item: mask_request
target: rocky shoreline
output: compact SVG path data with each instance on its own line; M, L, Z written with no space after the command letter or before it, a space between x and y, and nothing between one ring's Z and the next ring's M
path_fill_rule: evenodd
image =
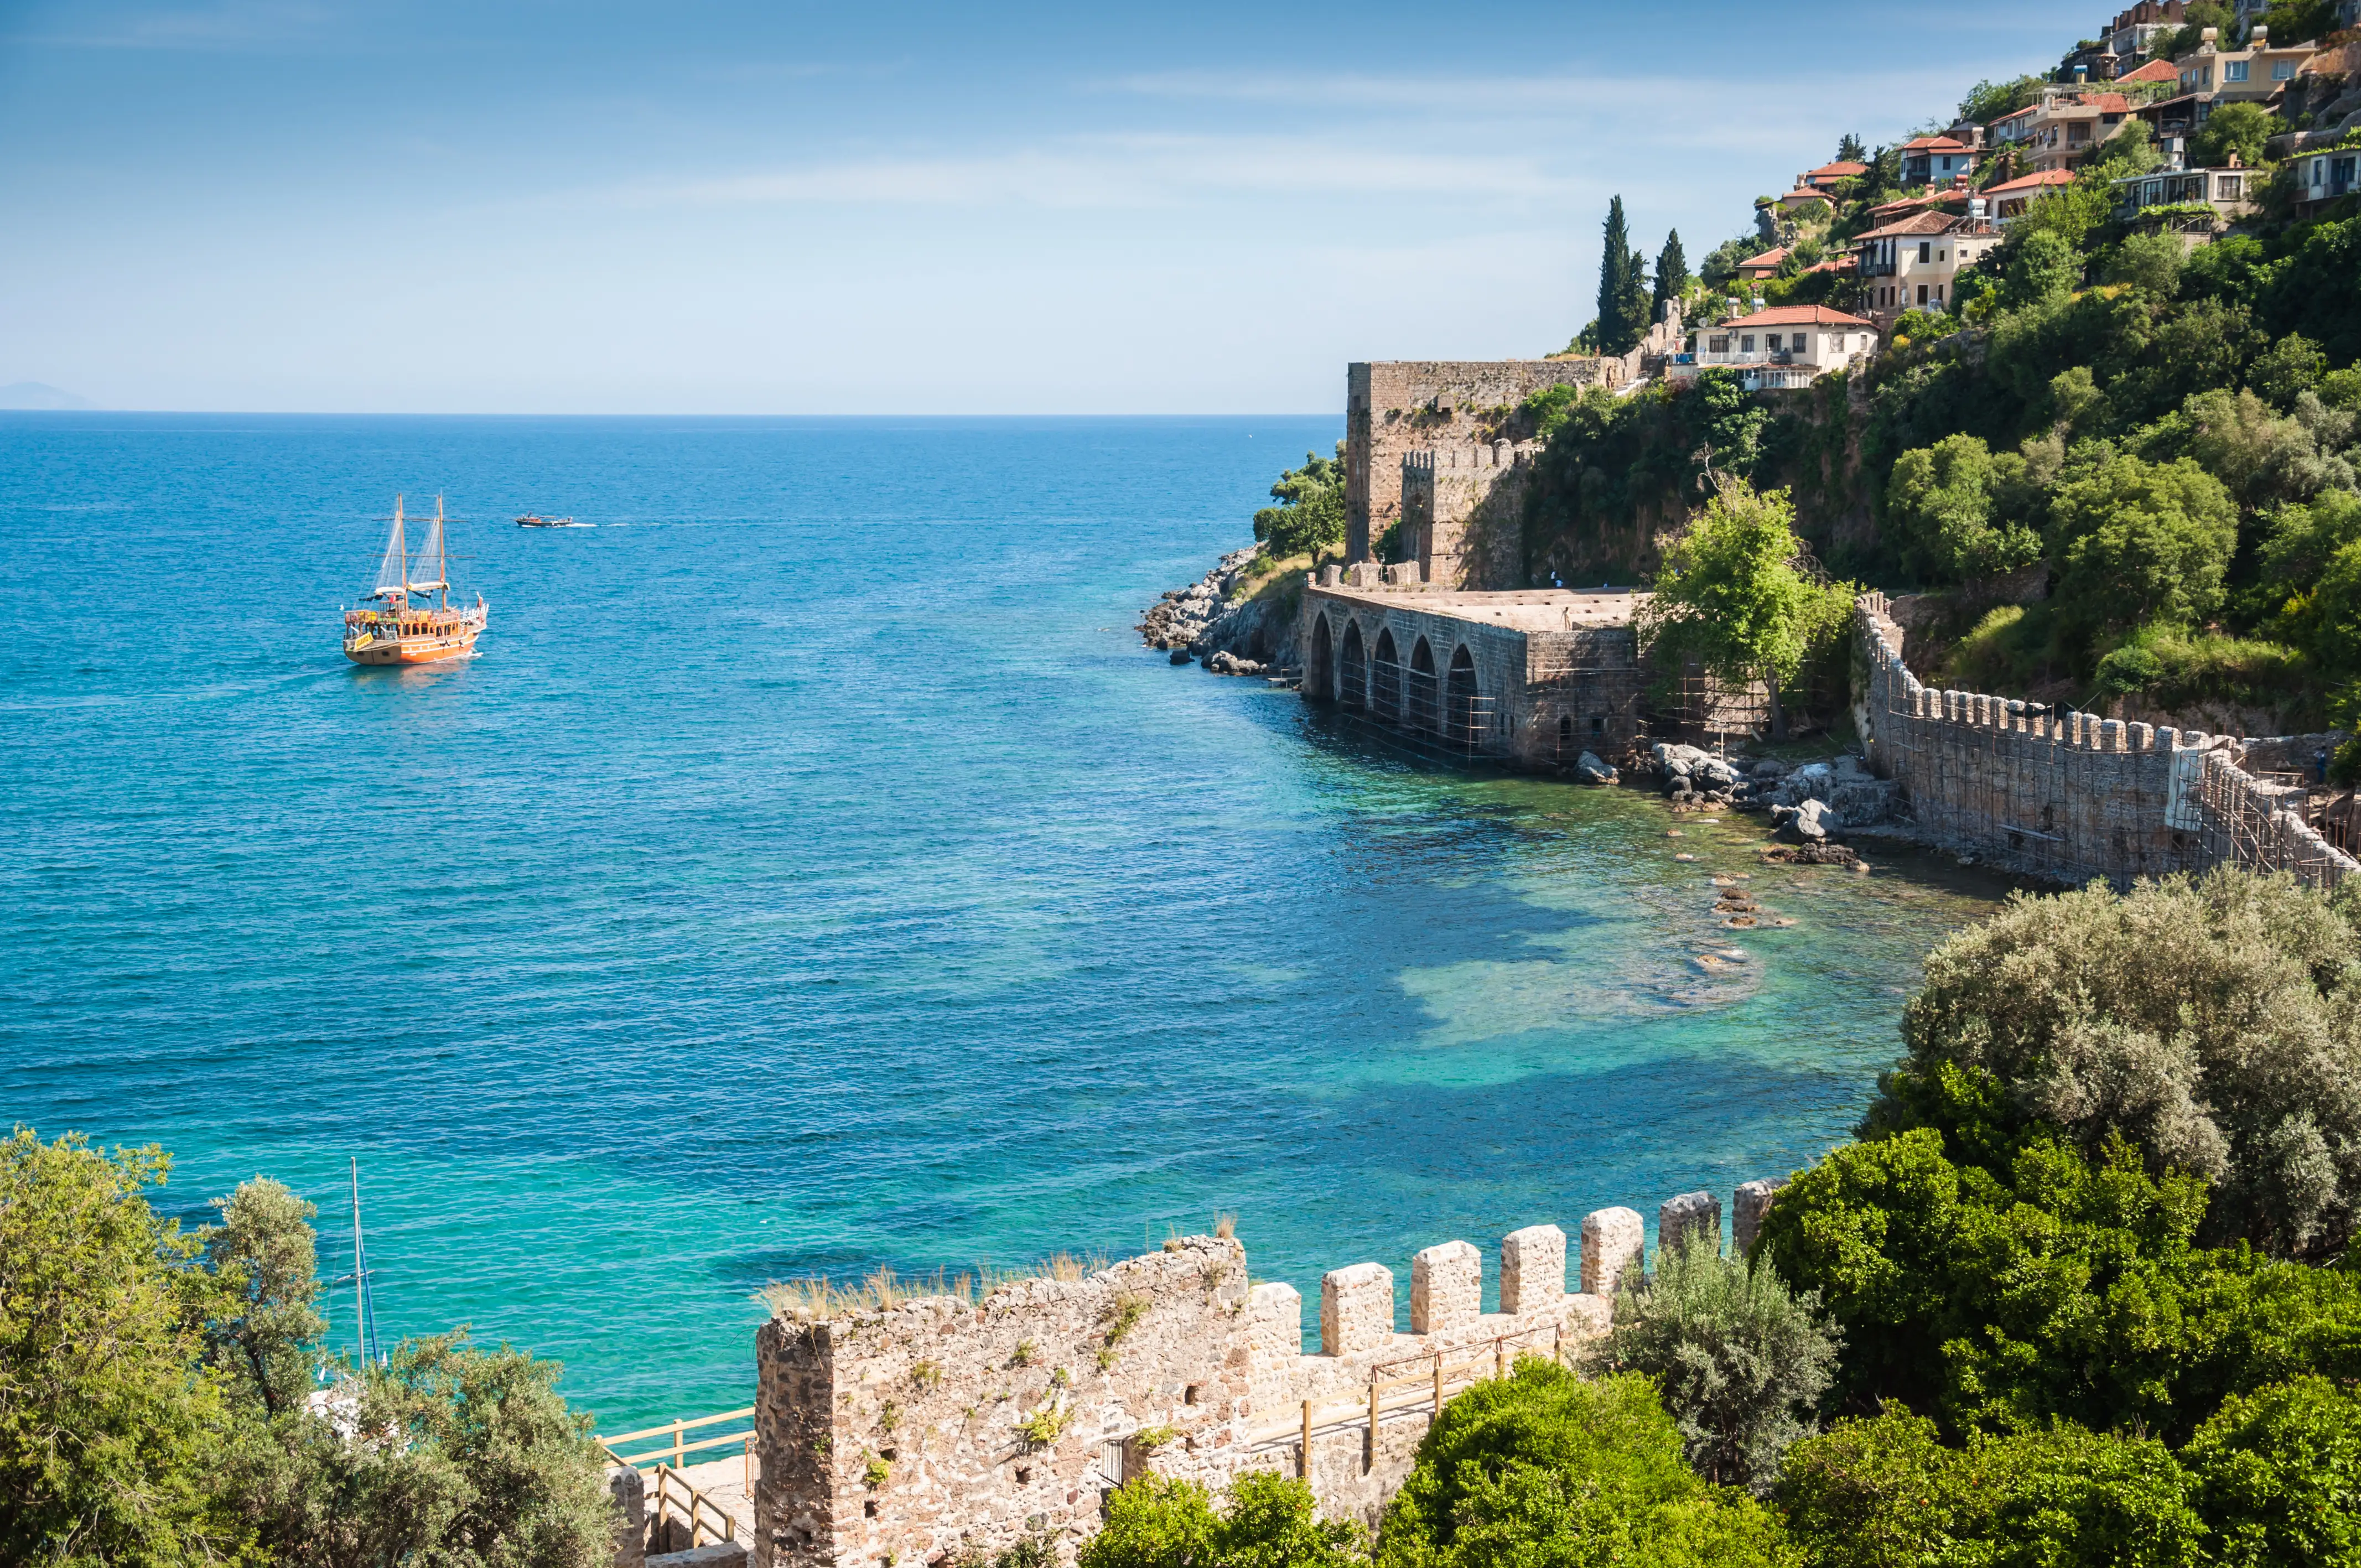
M1292 613L1275 609L1275 601L1265 598L1232 598L1261 553L1258 544L1225 554L1203 577L1185 587L1169 591L1146 610L1137 629L1147 647L1169 651L1172 664L1201 663L1213 674L1278 677L1293 673L1297 665Z

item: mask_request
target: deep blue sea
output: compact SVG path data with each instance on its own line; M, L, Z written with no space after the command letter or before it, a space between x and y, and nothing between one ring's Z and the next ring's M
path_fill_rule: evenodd
M1234 1213L1255 1274L1316 1293L1323 1270L1370 1258L1394 1267L1405 1311L1411 1252L1457 1236L1487 1248L1511 1228L1790 1170L1838 1141L1868 1099L1926 947L1990 908L1998 888L1895 857L1875 876L1784 871L1752 883L1795 927L1735 935L1713 924L1709 871L1755 868L1752 823L1684 828L1641 795L1410 764L1268 685L1172 667L1130 630L1143 607L1241 543L1275 473L1340 434L1335 420L663 420L0 415L0 1119L174 1153L162 1206L192 1221L243 1177L275 1174L320 1203L324 1270L350 1268L348 1159L359 1159L378 1309L390 1332L472 1328L564 1360L564 1387L610 1431L750 1402L754 1291L770 1279L1126 1253ZM338 613L370 579L396 491L416 510L447 496L457 579L492 606L478 659L419 670L356 670L338 652ZM596 528L520 531L524 510L573 514Z

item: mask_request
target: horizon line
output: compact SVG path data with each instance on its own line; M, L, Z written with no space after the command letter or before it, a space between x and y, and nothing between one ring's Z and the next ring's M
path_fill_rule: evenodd
M1240 420L1341 417L1341 411L1069 411L1050 410L1007 412L902 411L806 412L789 413L741 411L699 412L456 411L432 410L355 411L322 410L119 408L89 406L61 409L0 409L0 415L82 416L95 414L178 415L191 417L541 419L785 419L807 420L852 419L989 420L1052 419L1107 420L1126 419L1213 419Z

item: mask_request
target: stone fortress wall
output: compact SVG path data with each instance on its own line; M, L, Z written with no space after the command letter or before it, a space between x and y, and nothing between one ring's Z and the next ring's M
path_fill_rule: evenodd
M2259 871L2288 870L2315 884L2331 884L2361 867L2321 838L2301 817L2304 787L2289 775L2309 772L2315 751L2334 746L2341 735L2244 740L2046 709L2019 700L1927 687L1909 671L1902 657L1903 637L1883 594L1871 593L1856 601L1855 720L1873 771L1902 784L1916 839L1938 847L1975 852L2012 869L2073 883L2101 876L2116 883L2231 862Z
M1529 1354L1568 1360L1609 1325L1616 1285L1644 1263L1645 1221L1631 1208L1609 1208L1581 1221L1576 1288L1568 1290L1568 1235L1554 1224L1521 1228L1500 1241L1496 1310L1484 1311L1483 1256L1464 1240L1431 1246L1411 1259L1409 1332L1398 1332L1395 1275L1373 1261L1334 1270L1322 1279L1317 1352L1303 1350L1304 1301L1290 1285L1249 1283L1244 1246L1227 1236L1191 1236L1081 1278L1032 1277L972 1299L934 1295L814 1321L776 1316L758 1332L756 1568L912 1568L1050 1534L1065 1558L1097 1525L1107 1491L1146 1472L1220 1486L1240 1474L1267 1469L1310 1480L1324 1516L1378 1521L1442 1401ZM1697 1229L1720 1241L1721 1205L1711 1194L1693 1191L1659 1207L1660 1246ZM1738 1246L1749 1245L1776 1184L1759 1180L1738 1189L1731 1207Z
M1587 357L1553 359L1465 362L1355 362L1347 369L1346 490L1346 562L1369 561L1374 543L1402 517L1404 458L1413 453L1438 455L1438 466L1465 468L1471 482L1451 499L1466 510L1455 521L1476 514L1497 479L1519 473L1515 466L1490 466L1487 480L1474 484L1476 448L1491 453L1493 422L1500 411L1515 406L1534 391L1555 386L1618 388L1631 378L1623 360ZM1469 461L1455 465L1453 458L1463 452Z

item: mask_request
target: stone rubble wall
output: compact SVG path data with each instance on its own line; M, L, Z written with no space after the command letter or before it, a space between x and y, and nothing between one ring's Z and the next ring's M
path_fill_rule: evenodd
M1109 1490L1147 1472L1220 1487L1241 1474L1265 1469L1309 1478L1324 1516L1377 1523L1434 1415L1433 1379L1441 1368L1445 1399L1527 1354L1572 1360L1609 1325L1614 1290L1644 1262L1645 1224L1638 1212L1619 1207L1585 1217L1575 1258L1559 1226L1526 1226L1500 1241L1496 1310L1484 1311L1484 1255L1455 1239L1423 1250L1411 1261L1409 1332L1398 1332L1396 1275L1370 1261L1327 1273L1317 1310L1321 1349L1304 1351L1305 1303L1286 1283L1249 1284L1245 1249L1232 1238L1191 1236L1078 1279L1032 1278L998 1288L978 1301L939 1295L816 1321L776 1316L757 1332L755 1568L914 1568L1049 1535L1064 1559L1096 1528ZM1659 1210L1660 1235L1707 1223L1719 1240L1719 1202L1690 1192ZM1750 1195L1773 1184L1750 1182L1732 1201L1746 1226ZM1381 1403L1373 1432L1368 1414L1373 1386Z
M1883 595L1871 593L1856 601L1856 641L1866 679L1857 683L1855 719L1874 772L1901 784L1911 820L1910 836L1938 848L1975 853L2009 869L2073 883L2102 877L2115 884L2228 862L2260 870L2289 869L2314 883L2332 883L2357 867L2301 820L2301 787L2256 777L2248 769L2336 738L2305 737L2248 740L2030 707L2021 700L1926 687L1902 657L1903 637Z

